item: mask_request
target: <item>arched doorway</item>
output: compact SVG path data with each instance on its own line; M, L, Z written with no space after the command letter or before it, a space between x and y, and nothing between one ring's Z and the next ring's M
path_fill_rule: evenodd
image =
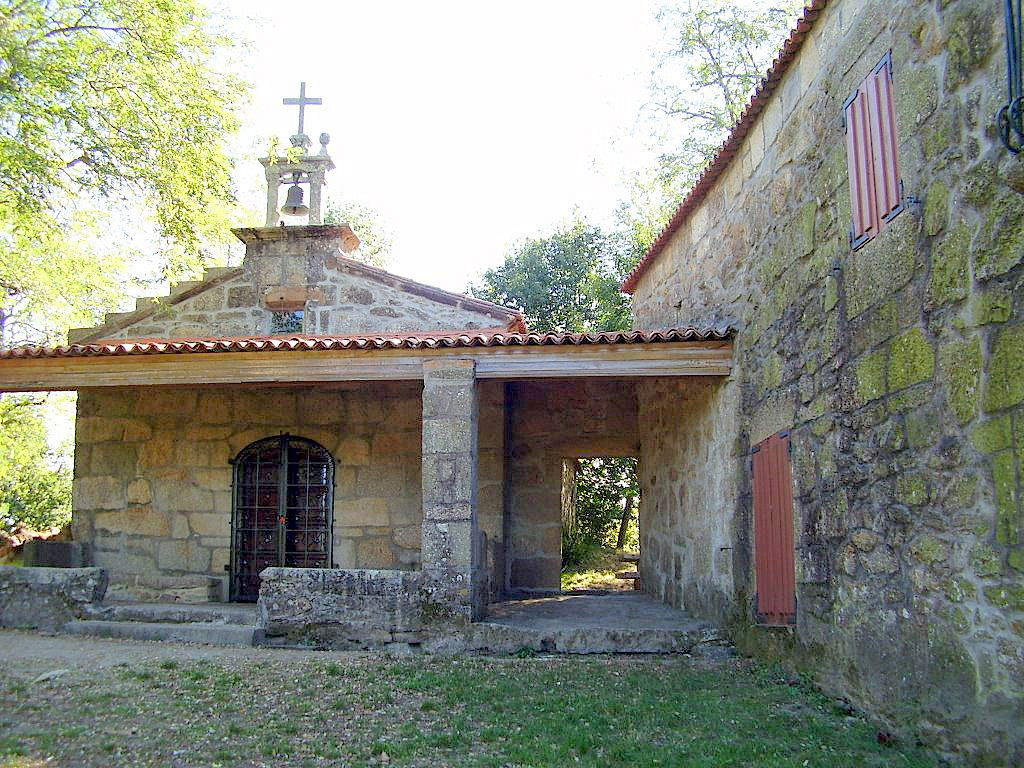
M334 462L328 450L312 440L288 435L281 435L256 441L243 449L234 460L230 598L236 601L255 601L258 596L261 570L273 566L327 568L332 566L332 515L334 479Z

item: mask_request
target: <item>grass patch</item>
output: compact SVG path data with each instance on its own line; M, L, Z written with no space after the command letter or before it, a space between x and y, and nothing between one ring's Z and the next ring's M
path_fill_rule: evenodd
M581 564L564 567L561 574L561 589L565 591L598 589L620 591L633 590L632 582L615 578L616 571L634 570L633 566L620 563L622 552L611 548L595 548L588 553L585 560Z
M21 690L9 676L0 676L6 710L0 724L0 766L21 765L26 759L60 765L119 766L216 765L226 768L270 764L275 766L346 765L436 766L496 768L503 766L754 766L935 766L928 756L907 745L880 746L873 727L781 673L743 660L705 667L683 658L568 657L415 659L402 662L371 656L303 657L268 654L258 660L225 658L214 662L149 662L121 676L85 668L68 673L56 684Z

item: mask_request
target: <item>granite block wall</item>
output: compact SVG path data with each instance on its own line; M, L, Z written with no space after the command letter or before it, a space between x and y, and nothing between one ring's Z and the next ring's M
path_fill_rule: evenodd
M641 511L639 516L641 553L640 569L644 591L673 606L720 623L728 620L734 604L734 559L741 445L737 440L738 419L735 384L716 377L685 377L642 381L637 385L639 409Z
M745 456L733 458L736 482L732 622L745 648L778 654L808 668L828 689L857 703L894 728L972 764L1024 763L1024 485L1024 324L1024 157L1009 156L997 139L993 119L1005 97L1006 62L1000 6L980 0L888 3L877 0L831 0L734 159L635 289L637 326L731 323L738 327L733 384L742 449L783 428L792 429L798 582L798 623L795 636L754 628L750 477ZM842 116L844 99L890 49L907 208L878 237L854 252L848 242L850 207ZM641 414L655 407L641 390ZM680 515L691 515L690 502L679 500Z
M334 561L342 568L417 569L421 561L421 384L376 382L340 386L244 388L127 388L114 391L84 390L79 394L76 439L73 528L75 539L91 544L94 565L107 569L113 577L136 574L142 577L201 575L223 578L230 555L232 457L255 440L285 432L317 441L328 449L336 462L334 506Z
M561 500L563 459L580 457L635 456L639 453L635 384L629 381L573 379L562 381L544 380L508 383L507 388L508 428L507 551L507 589L556 590L560 588L561 552Z
M116 338L199 338L272 335L271 316L274 310L301 310L304 314L300 334L315 335L389 334L433 330L448 331L506 326L512 313L499 307L433 289L344 258L335 239L310 236L303 226L282 233L271 229L274 239L263 239L248 243L242 267L207 270L203 283L183 283L169 297L138 299L135 313L108 314L104 327L73 330L71 341Z

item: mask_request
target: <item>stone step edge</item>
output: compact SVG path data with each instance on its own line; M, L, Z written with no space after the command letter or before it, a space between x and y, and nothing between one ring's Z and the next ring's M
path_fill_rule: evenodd
M258 617L255 612L233 610L229 608L205 608L206 604L174 603L136 603L134 604L113 604L91 607L83 618L90 620L107 621L125 621L142 623L191 624L206 624L222 626L253 626Z
M525 650L537 652L575 654L690 654L701 646L721 646L723 638L714 627L690 630L589 628L582 629L545 630L484 621L473 624L468 637L468 650L495 653L513 653Z
M62 633L73 635L102 637L117 639L203 644L207 645L252 647L262 640L262 630L254 626L233 625L206 623L153 623L149 622L94 620L86 619L69 622L62 627Z

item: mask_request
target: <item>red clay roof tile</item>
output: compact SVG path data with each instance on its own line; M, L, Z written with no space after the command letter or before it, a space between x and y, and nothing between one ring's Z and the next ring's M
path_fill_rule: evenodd
M389 336L331 336L241 337L194 339L111 340L67 345L55 348L39 347L19 347L0 351L0 360L12 359L236 352L339 350L430 349L486 347L629 344L641 344L730 340L736 332L731 328L702 328L687 327L678 329L618 331L590 333L521 333L495 329L435 333L427 332Z

